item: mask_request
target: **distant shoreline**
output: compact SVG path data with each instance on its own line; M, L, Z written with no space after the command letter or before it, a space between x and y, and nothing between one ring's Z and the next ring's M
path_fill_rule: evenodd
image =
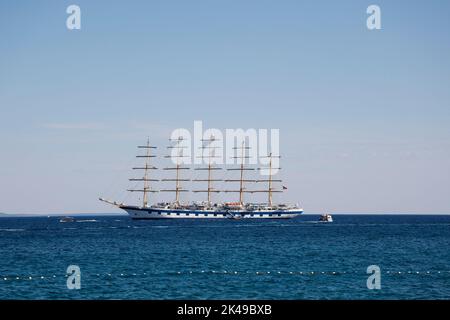
M52 214L25 214L5 213L0 213L0 218L17 217L56 217L77 216L129 216L125 213L74 213L68 214L70 213Z

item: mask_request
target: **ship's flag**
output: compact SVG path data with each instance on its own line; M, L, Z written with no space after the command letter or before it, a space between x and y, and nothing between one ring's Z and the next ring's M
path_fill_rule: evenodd
M283 191L284 190L285 190L289 189L285 186L282 186Z

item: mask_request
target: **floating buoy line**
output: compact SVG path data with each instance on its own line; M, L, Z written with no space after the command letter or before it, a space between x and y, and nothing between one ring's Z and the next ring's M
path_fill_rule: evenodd
M273 276L333 276L357 274L364 275L369 275L365 272L361 271L285 271L239 271L217 270L198 270L196 271L191 270L187 271L174 271L160 272L128 273L124 272L96 273L82 273L82 277L90 278L94 277L101 278L119 278L142 277L158 275L203 275L207 274L222 275L240 275ZM63 275L51 274L49 275L1 275L0 280L5 281L34 281L60 279L65 279L70 275ZM390 271L381 272L382 275L394 276L425 275L437 275L450 274L450 270L446 271L442 270L424 271L394 271L388 270Z

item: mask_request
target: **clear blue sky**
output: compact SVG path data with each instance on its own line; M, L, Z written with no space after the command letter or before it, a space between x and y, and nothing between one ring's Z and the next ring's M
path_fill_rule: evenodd
M230 128L280 128L283 176L289 189L283 199L289 202L300 202L308 212L450 212L450 1L239 1L235 0L219 1L1 1L0 5L0 212L35 213L110 212L115 210L96 200L101 195L124 200L136 146L150 136L157 145L164 145L170 130L180 127L192 128L193 120L203 120L205 127ZM371 4L379 4L382 14L382 31L369 31L366 27L366 8ZM80 5L82 12L82 30L66 30L66 7L71 4Z

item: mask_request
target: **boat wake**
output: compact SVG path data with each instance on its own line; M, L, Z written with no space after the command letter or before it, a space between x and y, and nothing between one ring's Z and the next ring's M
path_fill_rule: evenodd
M11 228L7 228L5 229L0 229L0 231L9 232L22 232L27 230L24 229L17 229Z

